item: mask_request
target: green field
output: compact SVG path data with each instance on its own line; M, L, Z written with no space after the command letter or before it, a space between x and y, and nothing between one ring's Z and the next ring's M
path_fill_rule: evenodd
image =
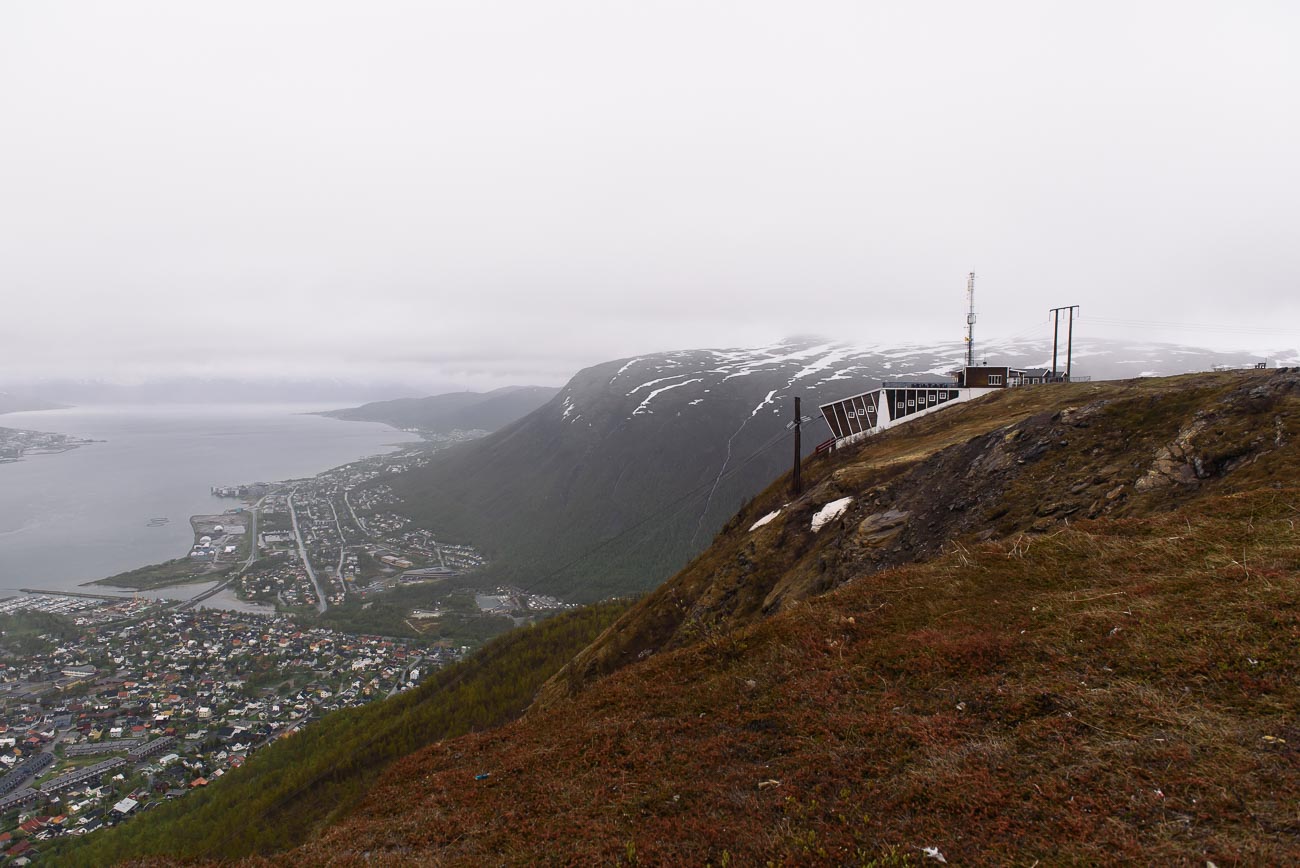
M186 557L138 568L99 580L93 583L110 586L143 590L149 590L177 585L215 581L225 576L238 563L233 561L228 564L223 564L213 569L209 569L207 563L197 563Z

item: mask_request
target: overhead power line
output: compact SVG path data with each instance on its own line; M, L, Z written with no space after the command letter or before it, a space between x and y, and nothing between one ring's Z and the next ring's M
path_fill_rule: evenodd
M1131 328L1159 328L1241 334L1276 335L1286 335L1300 337L1300 332L1295 329L1255 326L1219 324L1193 323L1173 321L1145 320L1090 316L1087 320L1092 323Z

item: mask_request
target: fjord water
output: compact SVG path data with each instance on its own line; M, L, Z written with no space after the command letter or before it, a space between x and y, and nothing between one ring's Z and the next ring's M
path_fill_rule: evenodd
M0 415L0 426L54 432L101 441L59 454L31 455L16 463L0 465L0 595L18 588L76 590L81 583L186 554L193 538L188 519L192 514L217 513L240 506L240 501L212 497L210 486L306 477L366 456L387 452L419 438L384 425L336 420L304 414L322 407L264 405L111 405ZM170 519L164 526L149 526L154 518ZM99 587L80 590L112 591Z

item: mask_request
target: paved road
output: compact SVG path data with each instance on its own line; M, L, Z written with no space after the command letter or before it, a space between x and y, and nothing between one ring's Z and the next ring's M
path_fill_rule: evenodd
M328 607L325 591L315 573L308 557L299 527L293 502L293 498L296 493L296 488L290 494L287 500L294 532L300 556L309 577L318 595L317 612L324 613Z
M265 497L263 497L253 505L251 515L251 523L249 529L246 531L251 542L250 547L250 554L244 568L244 572L251 567L257 557L258 546L257 537L257 522Z
M339 539L340 552L338 564L336 570L336 576L340 586L346 594L346 585L343 580L342 573L346 551L345 540L338 514L332 499L330 501L331 510L333 514Z
M350 502L348 491L344 490L344 499L345 503L352 515L353 519L361 530L368 534L368 530L365 525L356 513L355 509Z
M405 684L411 670L418 667L423 660L423 656L418 656L411 661L398 677L395 685L388 694L388 698L390 698L400 691L401 687Z

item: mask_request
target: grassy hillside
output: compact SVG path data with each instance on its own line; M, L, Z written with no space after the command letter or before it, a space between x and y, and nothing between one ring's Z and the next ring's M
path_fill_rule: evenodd
M1183 399L1181 382L1147 394L1151 413L1118 417L1099 440L1129 438L1134 480L1168 478L1131 494L1130 504L1086 518L1086 508L1004 537L962 534L925 562L865 570L829 593L788 602L773 614L735 626L698 619L691 634L507 726L435 745L395 764L353 817L274 864L399 865L575 862L585 864L869 864L872 860L926 862L921 848L935 847L953 864L1288 864L1300 860L1300 832L1293 809L1300 795L1300 662L1293 651L1300 636L1300 493L1295 433L1297 382L1280 378L1269 382L1205 381L1218 401ZM1188 441L1204 460L1246 421L1264 419L1253 454L1226 450L1220 468L1194 484L1143 438L1176 417L1175 433L1205 421ZM851 547L868 517L858 513L823 530L813 548L822 554ZM1033 502L1050 505L1057 491L1090 491L1095 476L1065 475L1073 458L1061 451L1053 489L1039 488ZM995 498L1015 510L1016 483ZM748 536L749 514L727 538ZM971 461L998 455L988 447ZM867 447L852 459L872 461Z
M98 866L155 855L172 859L220 856L227 859L299 845L355 804L387 765L421 747L454 736L503 724L526 709L539 685L613 620L626 604L611 602L576 610L502 636L465 661L441 671L418 688L387 700L331 714L253 755L245 766L213 782L205 789L80 842L62 845L52 856L51 865Z
M1011 393L920 422L909 440L895 432L815 467L807 496L788 505L779 483L740 514L695 564L621 618L583 657L618 649L616 666L568 667L548 699L508 726L433 745L395 764L349 818L274 863L461 865L571 861L586 864L922 864L928 847L965 864L1155 863L1286 864L1300 859L1294 804L1300 796L1299 708L1300 521L1300 375L1271 374L1209 376ZM843 515L812 535L809 516L829 499L855 498ZM778 517L751 532L754 521L779 506Z

